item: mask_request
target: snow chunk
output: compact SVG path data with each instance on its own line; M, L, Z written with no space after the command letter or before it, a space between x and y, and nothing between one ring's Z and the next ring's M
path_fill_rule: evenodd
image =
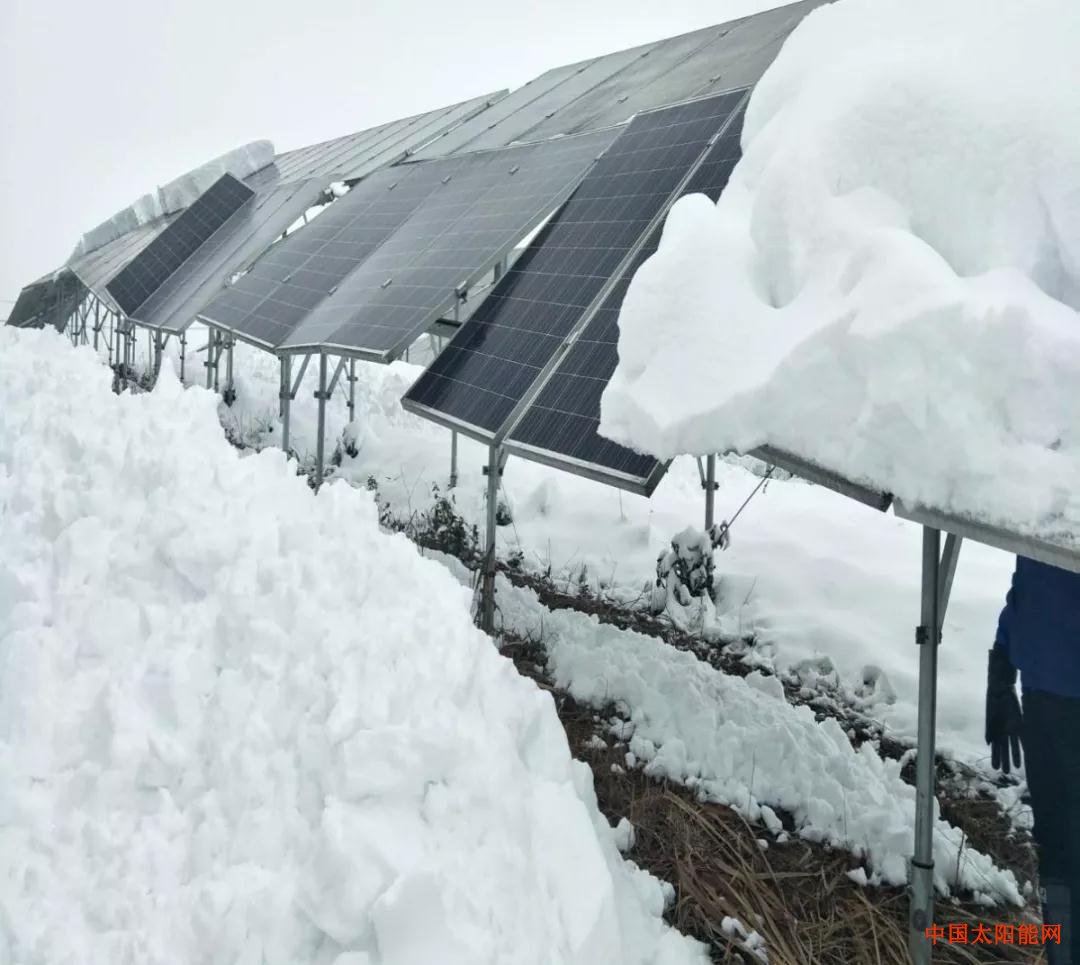
M634 276L620 315L619 366L603 398L601 429L607 436L662 457L776 445L906 499L1059 539L1080 531L1080 435L1080 86L1075 81L1075 50L1080 37L1080 8L1067 0L988 5L980 0L842 0L812 12L795 30L751 97L742 136L744 155L717 205L700 195L682 198L670 212L659 250Z
M470 592L405 540L381 533L369 493L334 483L315 496L277 450L242 456L223 439L213 393L181 387L167 366L153 394L115 396L95 355L55 333L0 329L0 719L0 941L6 960L152 965L213 960L364 965L411 962L684 965L706 961L702 947L668 928L660 918L671 890L618 855L619 835L598 810L589 769L573 759L550 697L525 678L470 624Z

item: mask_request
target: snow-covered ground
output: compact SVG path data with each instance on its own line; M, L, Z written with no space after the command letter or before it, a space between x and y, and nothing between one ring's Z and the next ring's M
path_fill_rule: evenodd
M719 587L718 612L709 627L727 636L755 636L754 658L782 673L797 672L809 683L832 682L899 738L915 738L917 658L914 630L919 618L920 528L864 507L820 487L795 479L769 481L733 526L731 549L716 556ZM590 585L620 599L639 599L655 578L656 557L687 525L702 526L704 501L696 465L689 459L677 460L650 500L533 463L510 458L502 481L514 522L498 530L501 556L520 551L528 567L576 585L584 567ZM371 477L399 517L430 508L433 485L446 493L450 463L450 433L403 411L399 400L421 369L401 362L387 367L357 362L357 458L346 458L338 473L362 486ZM982 738L986 659L1014 561L1007 554L970 542L962 550L940 654L939 747L964 762L988 766L988 753ZM237 403L220 409L224 425L254 444L280 442L277 414L278 364L267 354L239 345L236 350ZM453 494L458 511L470 522L483 525L486 448L462 437L459 441L459 483ZM717 518L732 514L761 480L735 459L718 463ZM309 461L315 448L315 365L311 366L293 408L291 443ZM328 453L347 424L343 379L328 409ZM192 361L205 336L192 331L189 347L189 377L202 378Z
M335 482L315 496L278 450L242 454L224 442L213 394L183 389L167 368L153 394L113 395L107 368L54 333L0 330L0 915L0 962L186 963L216 961L378 965L557 962L677 965L706 960L701 947L665 926L660 918L669 889L621 858L615 833L598 811L588 768L573 761L551 698L518 673L469 622L469 592L403 537L383 534L369 493Z
M635 275L620 314L619 367L603 398L602 433L656 455L751 449L768 442L905 498L1068 543L1080 532L1080 439L1080 85L1075 80L1080 8L1070 0L988 4L978 0L844 0L814 10L796 29L751 96L743 132L743 156L717 205L700 195L680 199L667 219L660 251Z

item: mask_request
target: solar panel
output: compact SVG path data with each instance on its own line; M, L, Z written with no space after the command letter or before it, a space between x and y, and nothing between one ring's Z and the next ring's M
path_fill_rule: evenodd
M393 359L455 303L455 289L467 289L551 211L563 202L597 158L613 141L617 132L610 131L458 157L463 162L392 235L323 302L315 308L281 347L305 350L320 346L380 360Z
M138 323L173 333L182 332L212 297L225 287L230 274L245 268L267 249L323 195L324 181L318 180L276 185L259 192L243 205L131 315Z
M499 132L499 147L509 144L544 116L533 112L529 109L538 99L553 91L593 60L552 69L504 96L481 113L462 123L425 146L414 151L412 156L418 160L429 160L471 150L471 142L488 131Z
M601 396L617 365L618 313L634 273L659 247L662 227L657 227L620 276L617 283L560 361L537 396L507 435L507 448L528 457L555 464L567 465L649 495L661 477L664 467L651 456L640 454L598 435ZM703 193L716 201L740 156L741 108L709 151L681 194Z
M255 193L230 174L224 174L136 256L108 285L108 290L123 312L130 316L205 242Z
M275 160L283 180L303 180L314 178L351 180L359 178L383 165L404 157L433 139L479 114L505 95L506 91L499 91L428 112L397 120L360 132L284 153Z
M274 246L243 275L205 306L199 317L246 340L270 348L277 348L312 310L409 217L462 161L454 159L441 163L384 168L365 178L306 226Z
M545 227L472 317L404 397L405 407L485 439L498 434L566 340L656 218L661 215L668 200L745 97L743 90L638 115L604 154L565 205Z

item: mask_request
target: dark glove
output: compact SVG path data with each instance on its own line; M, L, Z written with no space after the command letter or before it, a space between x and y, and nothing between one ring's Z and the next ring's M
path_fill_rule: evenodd
M988 680L986 706L985 741L990 745L992 766L1006 774L1010 773L1010 746L1012 763L1019 768L1021 762L1020 738L1022 722L1021 708L1015 690L1017 671L1011 664L1007 653L1002 648L994 647L989 653Z

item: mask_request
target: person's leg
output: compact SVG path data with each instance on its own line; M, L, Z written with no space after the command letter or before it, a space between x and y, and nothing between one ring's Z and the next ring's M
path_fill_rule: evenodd
M1033 836L1037 845L1044 923L1062 926L1062 946L1046 945L1048 965L1073 965L1065 942L1072 942L1070 922L1072 908L1069 815L1064 789L1062 749L1065 742L1061 729L1059 697L1034 690L1023 694L1023 739L1026 774L1034 819Z
M1071 891L1071 933L1073 963L1080 963L1080 699L1062 698L1061 726L1059 732L1064 781L1063 807L1069 842L1068 854L1069 870L1067 877Z

